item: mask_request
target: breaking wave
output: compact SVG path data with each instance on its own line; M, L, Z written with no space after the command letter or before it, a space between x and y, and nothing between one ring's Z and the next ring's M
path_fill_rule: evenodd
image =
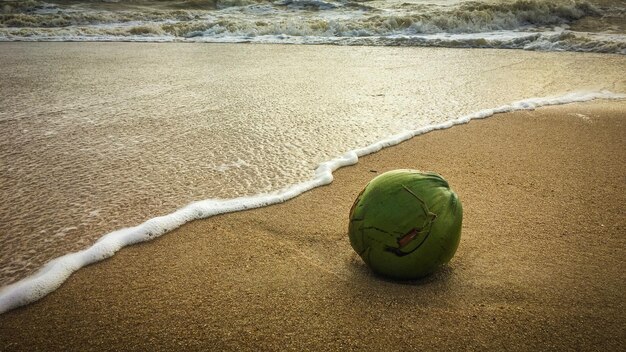
M122 1L114 2L80 2L69 5L60 5L35 1L5 1L0 13L0 41L164 41L241 42L365 45L399 45L510 48L534 50L557 50L626 53L624 16L626 10L618 6L597 6L585 1L551 1L525 0L494 2L465 1L449 5L435 5L419 1L412 3L396 1L371 1L367 3L342 0L281 0L272 2L261 0L192 0L183 2L165 1Z

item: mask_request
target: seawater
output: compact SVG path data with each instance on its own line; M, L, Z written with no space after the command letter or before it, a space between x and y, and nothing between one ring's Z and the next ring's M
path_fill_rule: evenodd
M161 42L231 42L408 46L508 48L549 51L582 51L626 54L626 2L601 0L489 0L485 1L437 0L373 0L369 1L349 0L194 0L185 1L149 0L64 1L52 2L29 1L1 1L0 6L0 41L138 41Z

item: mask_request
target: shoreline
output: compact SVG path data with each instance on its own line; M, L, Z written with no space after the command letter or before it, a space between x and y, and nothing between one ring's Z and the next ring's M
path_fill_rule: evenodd
M42 349L129 349L141 346L156 350L177 348L198 349L299 349L314 348L381 349L390 347L452 349L460 348L497 349L614 349L624 343L619 328L624 326L624 269L623 258L624 198L624 123L620 120L626 106L624 101L598 101L507 113L453 128L425 134L362 158L358 164L335 171L335 181L281 204L193 221L156 240L126 248L107 261L87 267L71 276L63 286L38 302L0 315L0 336L5 350ZM405 167L441 172L460 197L466 211L461 244L450 265L425 280L403 284L382 280L370 274L347 242L347 213L352 201L366 182L380 172Z
M330 184L333 180L333 173L338 169L356 164L360 158L398 144L423 134L464 124L476 119L483 119L502 113L535 109L541 107L591 101L601 99L607 101L624 99L624 93L600 92L573 92L559 97L541 97L531 98L494 108L482 110L441 123L403 132L378 141L370 145L353 150L318 165L311 179L271 193L228 199L207 199L193 202L168 214L154 217L136 226L114 230L101 236L96 242L84 250L69 253L53 259L48 262L32 275L4 287L0 287L0 314L36 301L59 288L72 274L84 267L111 257L124 247L152 240L168 233L191 221L209 218L218 215L264 207L285 202L313 189Z

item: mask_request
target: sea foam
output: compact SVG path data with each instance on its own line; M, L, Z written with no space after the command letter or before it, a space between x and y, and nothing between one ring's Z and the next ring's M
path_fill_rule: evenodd
M125 246L151 240L177 228L192 220L207 218L215 215L262 207L286 201L314 188L331 183L333 179L333 172L339 168L357 163L359 157L376 152L384 148L398 144L411 138L435 130L446 129L459 124L464 124L474 119L481 119L500 113L522 110L531 110L542 106L563 104L588 101L596 99L625 99L626 95L605 91L575 92L560 96L530 98L494 108L483 110L441 123L399 133L365 147L353 150L331 160L321 163L317 168L312 179L272 193L231 199L208 199L194 202L170 214L153 218L137 226L118 230L105 235L89 248L59 257L49 262L33 275L0 289L0 314L38 300L55 290L73 273L83 267L110 257Z
M162 9L162 5L155 7L129 8L120 3L106 11L90 2L78 2L73 6L55 5L31 1L30 7L23 4L16 8L0 9L0 41L124 41L147 42L231 42L406 46L500 48L551 51L573 51L626 54L626 35L623 31L625 7L619 3L603 6L586 1L553 1L531 0L503 1L450 1L446 6L398 1L361 2L329 0L216 0L203 2L187 2Z

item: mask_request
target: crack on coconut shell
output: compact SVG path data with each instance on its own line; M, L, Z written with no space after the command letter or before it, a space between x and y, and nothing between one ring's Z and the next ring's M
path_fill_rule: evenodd
M398 240L399 248L391 247L387 246L386 250L395 254L400 257L408 255L413 253L419 249L426 241L429 237L431 232L432 226L431 226L425 236L422 240L415 248L408 252L403 252L401 249L407 245L415 239L421 232L419 228L416 228L410 231L404 236Z
M405 185L401 185L405 190L418 200L427 216L427 222L424 228L417 227L412 229L397 240L398 248L388 246L386 250L395 254L398 256L405 256L410 254L414 252L420 248L425 242L429 238L432 228L432 224L435 220L437 218L437 214L430 212L430 211L427 205L423 200L407 187ZM426 228L428 228L428 231L422 240L415 248L408 252L401 251L401 249L405 247L418 237L424 230Z

